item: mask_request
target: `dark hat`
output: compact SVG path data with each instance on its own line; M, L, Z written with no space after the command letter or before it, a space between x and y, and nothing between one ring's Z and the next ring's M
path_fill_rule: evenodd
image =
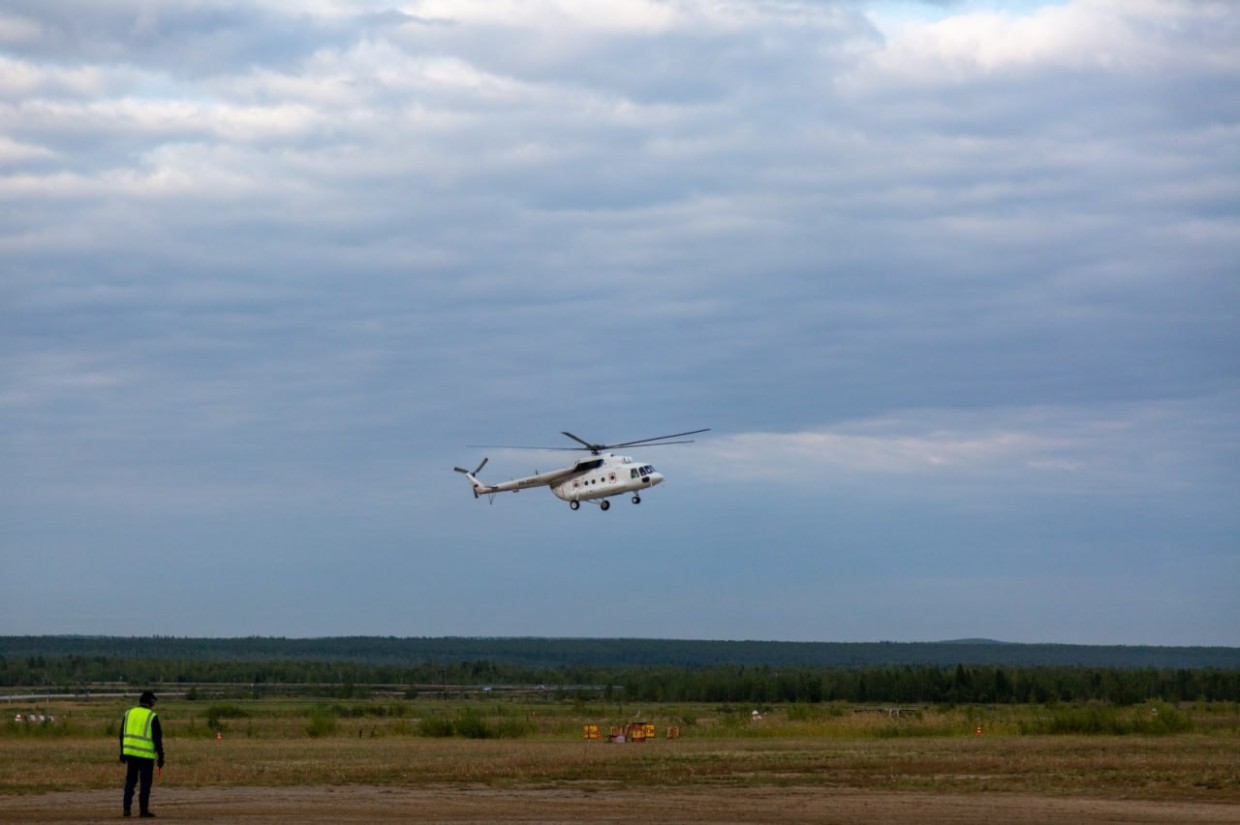
M142 705L148 706L153 705L156 701L156 696L152 691L146 690L140 695L139 702Z

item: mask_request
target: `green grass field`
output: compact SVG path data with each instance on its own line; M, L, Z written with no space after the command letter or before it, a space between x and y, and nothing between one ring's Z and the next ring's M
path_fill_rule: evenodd
M1185 707L1015 706L887 708L837 705L781 706L761 709L707 705L644 706L477 698L471 701L222 698L162 701L156 706L164 727L168 763L161 781L186 787L330 785L581 787L708 785L738 787L804 786L962 793L996 791L1098 797L1240 803L1240 704L1226 703ZM0 795L111 788L118 783L117 728L125 701L98 699L87 701L44 701L37 706L10 704L0 725ZM608 729L638 719L656 725L656 738L640 743L606 743ZM57 717L55 722L15 722L13 716L34 711ZM605 739L590 742L582 736L586 724L598 724Z

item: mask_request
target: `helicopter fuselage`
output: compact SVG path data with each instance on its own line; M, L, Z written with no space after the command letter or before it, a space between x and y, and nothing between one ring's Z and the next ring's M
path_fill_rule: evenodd
M639 463L631 457L609 454L581 460L575 465L573 474L550 487L555 496L566 501L590 501L628 493L639 493L662 482L663 476L654 469L652 465Z

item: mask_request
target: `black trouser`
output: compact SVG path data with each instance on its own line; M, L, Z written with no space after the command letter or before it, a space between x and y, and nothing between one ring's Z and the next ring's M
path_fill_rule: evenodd
M156 760L127 756L127 771L123 802L123 811L130 812L135 786L140 780L139 803L139 812L145 812L149 810L149 804Z

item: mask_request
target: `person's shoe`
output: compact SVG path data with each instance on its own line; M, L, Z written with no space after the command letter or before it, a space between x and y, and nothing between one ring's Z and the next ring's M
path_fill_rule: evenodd
M130 817L132 813L128 810L124 810L122 815L124 816L122 817Z
M156 816L153 812L149 811L144 811L139 814L139 818L156 818Z

